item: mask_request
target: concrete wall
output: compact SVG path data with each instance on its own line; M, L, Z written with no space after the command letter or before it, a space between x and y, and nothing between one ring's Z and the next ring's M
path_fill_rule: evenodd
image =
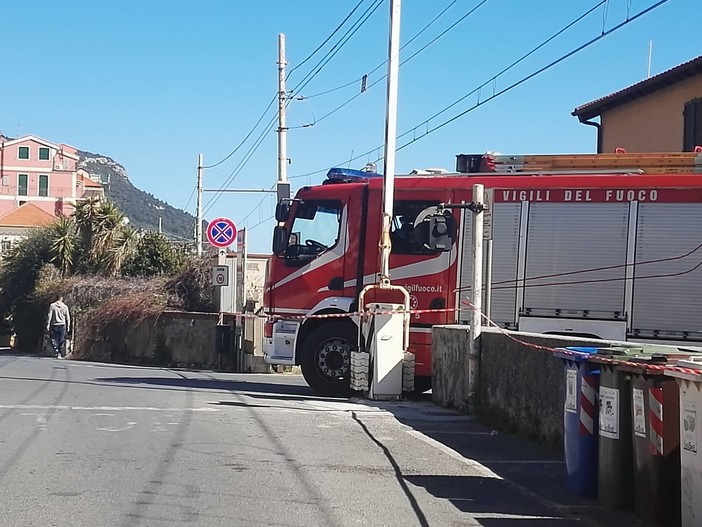
M84 348L75 351L77 357L95 360L136 363L145 363L198 368L213 369L219 366L220 357L215 350L215 337L218 314L203 313L164 312L155 320L151 319L128 327L111 327L102 340L96 340L85 343ZM257 332L254 337L249 333L243 349L247 350L244 371L259 372L269 371L260 352L260 346L254 346L252 342L260 336ZM233 353L221 357L221 368L227 370L233 370L235 366ZM233 318L225 316L224 323L233 325Z
M464 325L438 326L433 327L432 360L432 371L433 399L435 403L475 414L483 421L503 431L518 433L547 444L558 445L562 442L564 393L565 387L563 362L548 351L530 347L508 337L503 330L485 327L479 341L480 357L477 391L472 399L469 392L467 356L469 338L468 327ZM509 332L513 337L530 344L552 348L569 346L610 345L601 341L517 332Z

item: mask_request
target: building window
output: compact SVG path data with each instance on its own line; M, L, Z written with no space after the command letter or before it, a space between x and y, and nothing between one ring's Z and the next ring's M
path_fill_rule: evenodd
M48 192L49 179L48 175L39 175L39 184L38 195L41 196L46 197L49 195Z
M27 146L19 146L18 149L18 159L23 160L29 160L30 156L29 147Z
M18 195L23 196L28 196L28 174L18 174Z
M48 147L40 147L39 150L39 160L49 160L49 156L50 152Z
M688 152L693 151L696 146L702 146L702 98L696 98L685 103L684 111L683 150Z

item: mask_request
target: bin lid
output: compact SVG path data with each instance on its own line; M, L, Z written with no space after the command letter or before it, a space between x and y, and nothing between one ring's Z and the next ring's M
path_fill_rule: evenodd
M687 357L689 358L677 360L673 366L678 369L670 368L666 370L666 375L682 379L684 379L702 383L702 357Z
M606 347L597 348L597 355L618 356L632 356L642 354L644 349L643 346L612 346Z
M571 346L573 347L557 348L553 354L558 358L571 361L579 362L587 360L590 355L597 353L598 349L597 347L587 347Z

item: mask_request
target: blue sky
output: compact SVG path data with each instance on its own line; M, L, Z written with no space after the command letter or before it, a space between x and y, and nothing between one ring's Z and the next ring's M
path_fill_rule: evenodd
M198 3L181 0L29 1L2 3L3 77L0 104L0 131L11 136L32 134L112 157L125 166L134 185L194 214L197 155L203 153L206 166L220 161L247 135L277 91L277 34L286 33L289 69L301 63L332 31L360 0L204 0ZM506 153L537 153L594 152L596 132L569 115L575 107L646 78L649 42L653 40L652 75L702 54L702 37L698 24L698 0L671 0L528 82L490 101L398 152L397 172L429 167L454 168L456 154L494 150ZM528 51L599 3L595 0L490 0L400 68L398 133L406 132L485 82ZM382 145L385 114L385 81L381 81L336 113L310 127L292 129L288 135L289 173L294 187L321 182L323 174L294 177L334 166ZM356 80L386 61L389 0L385 2L299 94L311 96ZM499 91L618 24L651 5L657 0L612 0L494 82L494 88ZM224 216L249 229L249 247L254 252L269 252L274 199L260 194L210 194L204 194L205 219ZM271 130L231 185L235 188L271 187L277 176L276 134ZM307 125L359 93L359 82L341 90L289 104L288 126ZM406 43L454 0L403 0L401 42ZM476 6L481 0L459 0L400 54L403 61ZM238 168L252 140L226 162L203 173L205 188L220 188ZM415 137L476 104L476 94L405 137ZM336 39L288 77L288 88L295 88ZM350 162L357 169L383 152ZM384 66L369 77L369 84L386 74ZM490 95L493 84L481 89L481 101ZM376 1L364 0L356 16ZM272 107L263 124L275 116Z

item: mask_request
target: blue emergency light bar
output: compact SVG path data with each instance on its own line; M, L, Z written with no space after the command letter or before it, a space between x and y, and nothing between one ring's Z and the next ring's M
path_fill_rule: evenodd
M340 167L334 167L329 170L327 174L327 179L336 181L357 182L368 180L368 179L382 177L380 174L373 172Z

